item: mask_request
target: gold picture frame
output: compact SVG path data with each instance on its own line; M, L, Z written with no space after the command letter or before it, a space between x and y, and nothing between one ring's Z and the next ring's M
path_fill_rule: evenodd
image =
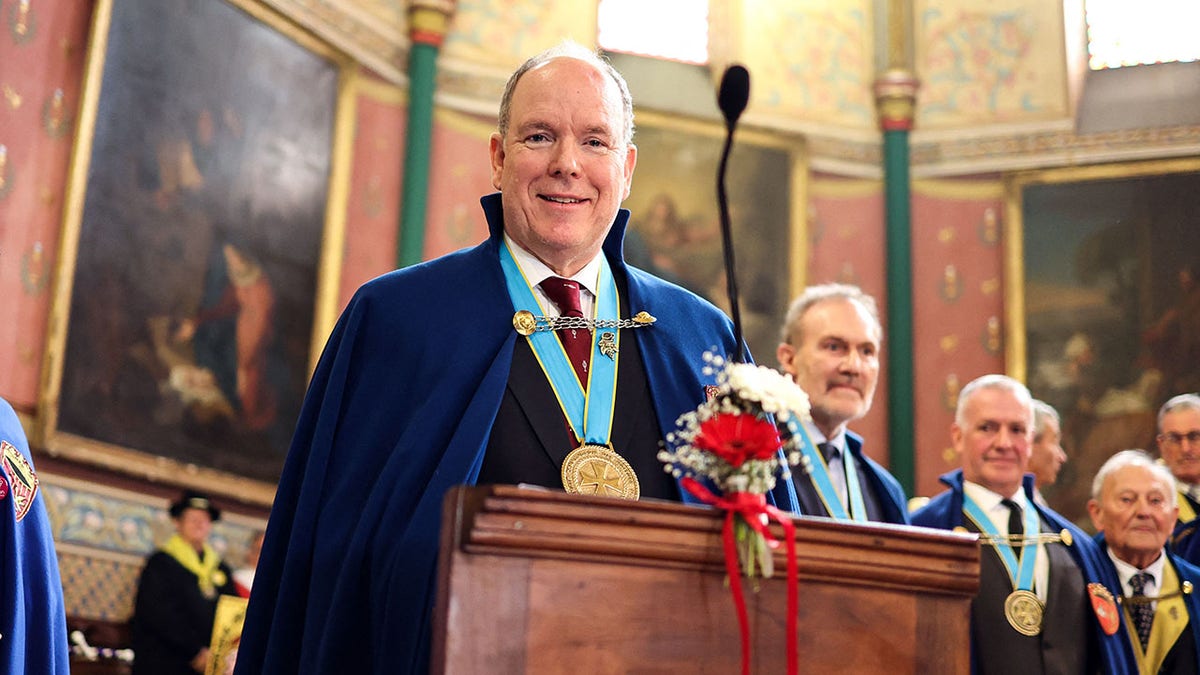
M716 191L717 169L726 131L720 124L638 110L634 142L638 147L638 161L630 196L622 205L632 212L625 243L625 261L694 291L730 313L721 241ZM755 359L762 363L773 364L780 329L790 301L804 287L807 262L808 159L803 139L748 128L737 130L727 169L727 188L734 239L739 301L744 337Z
M197 489L268 507L307 382L336 316L353 132L355 63L262 3L251 0L97 1L94 6L77 129L68 176L62 231L33 440L51 455L156 482Z
M1063 443L1069 458L1054 486L1043 489L1050 503L1068 517L1089 527L1085 508L1093 476L1107 458L1121 449L1140 448L1153 452L1157 409L1171 395L1200 388L1200 345L1181 321L1200 321L1200 314L1179 310L1189 301L1200 309L1200 270L1195 253L1200 247L1200 231L1193 222L1200 205L1200 158L1182 158L1020 172L1007 177L1005 232L1006 359L1008 373L1028 384L1034 396L1052 404L1061 416Z

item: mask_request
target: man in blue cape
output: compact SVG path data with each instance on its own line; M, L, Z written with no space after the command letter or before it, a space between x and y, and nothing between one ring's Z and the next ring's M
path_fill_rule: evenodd
M971 605L971 671L981 675L1019 673L1103 673L1110 675L1137 672L1125 627L1120 620L1114 594L1119 584L1098 547L1083 531L1034 499L1032 475L1025 473L1031 453L1033 430L1032 396L1022 383L1003 375L983 375L961 389L951 435L963 467L941 478L949 487L911 517L914 525L981 533L980 588Z
M0 672L13 675L53 674L66 675L69 671L68 643L62 586L50 524L25 435L18 417L8 402L0 399L0 492L0 578L3 586L0 590Z
M907 499L897 479L863 452L863 438L847 429L847 424L868 414L879 376L879 356L883 335L874 298L852 285L831 283L807 287L790 305L776 353L780 366L809 396L812 418L804 424L820 455L810 455L803 474L793 478L796 494L783 494L788 486L780 482L775 491L775 500L800 513L861 522L871 521L909 524ZM848 490L851 481L858 483L858 491Z
M687 500L655 458L663 431L672 429L678 416L702 403L714 376L702 372L704 350L734 354L733 325L715 307L691 293L624 264L621 247L629 213L618 206L628 194L637 154L632 141L632 101L621 75L589 51L571 43L530 59L510 78L490 145L495 193L481 199L491 236L479 246L386 275L362 286L340 318L312 380L270 518L237 663L238 673L423 673L428 671L437 547L443 496L452 485L513 481L560 487L562 461L581 441L613 448L636 473L642 496ZM582 362L570 356L566 341L539 348L536 330L516 331L514 311L528 307L532 316L573 317L570 330L599 332L605 315L620 325L607 349L602 338ZM599 406L598 392L614 391L611 432L595 439L592 418L580 423L562 402L577 388L584 381L589 410ZM575 289L576 312L557 305L540 279ZM597 386L607 367L613 381Z

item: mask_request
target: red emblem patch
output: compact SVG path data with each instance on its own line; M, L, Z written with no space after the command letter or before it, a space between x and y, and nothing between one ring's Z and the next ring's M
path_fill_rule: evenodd
M0 455L2 455L2 464L9 488L13 498L15 518L18 522L23 519L30 509L39 487L39 481L30 463L18 449L7 441L0 441Z
M1099 624L1106 635L1112 635L1117 632L1120 622L1120 615L1113 594L1100 583L1091 583L1087 587L1093 609L1098 619Z

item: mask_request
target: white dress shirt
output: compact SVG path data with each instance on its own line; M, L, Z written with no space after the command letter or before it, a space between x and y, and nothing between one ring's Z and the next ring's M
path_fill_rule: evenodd
M515 242L505 232L504 239L513 255L514 260L532 287L533 292L542 308L544 316L556 317L561 315L561 311L548 297L540 287L540 283L547 278L560 276L543 262ZM595 300L598 282L601 252L575 274L569 278L579 283L581 289L580 298L581 310L585 318L594 318Z

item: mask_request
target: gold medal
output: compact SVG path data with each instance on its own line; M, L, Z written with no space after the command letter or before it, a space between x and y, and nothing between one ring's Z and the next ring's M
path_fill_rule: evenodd
M1011 626L1018 632L1027 636L1036 636L1041 632L1044 610L1044 605L1033 592L1025 590L1014 590L1006 599L1004 607L1005 616Z
M609 447L593 444L585 444L568 454L562 466L561 475L565 490L570 493L616 497L632 500L638 500L640 493L640 486L636 474L628 462Z
M535 331L537 326L537 322L532 312L525 310L520 310L515 313L513 317L513 326L520 335L525 336L531 336Z

